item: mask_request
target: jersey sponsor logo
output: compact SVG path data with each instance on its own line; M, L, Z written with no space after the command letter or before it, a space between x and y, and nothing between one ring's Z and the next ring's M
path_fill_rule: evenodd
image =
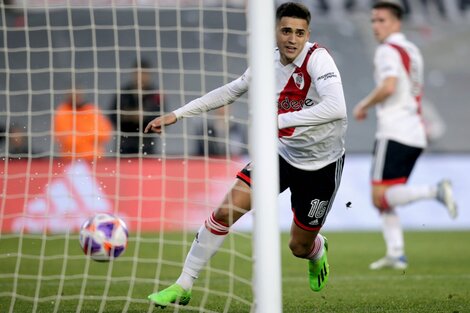
M300 73L294 73L292 76L294 80L296 87L301 90L304 88L305 84L303 75L300 71Z
M328 72L330 73L327 73L317 78L317 82L318 81L322 80L325 81L331 78L336 78L337 76L337 74L333 72Z
M308 52L301 67L296 68L295 72L292 74L284 88L280 93L278 100L278 114L283 114L289 112L293 112L301 110L306 103L313 105L313 101L311 99L307 99L307 95L311 85L311 78L307 70L307 65L311 55L317 46L315 44ZM295 130L295 127L280 129L278 133L278 137L289 137L293 135Z
M278 110L287 111L297 111L301 109L305 106L309 107L315 105L315 103L312 98L311 100L310 98L296 100L292 99L290 99L286 96L282 101L278 102Z

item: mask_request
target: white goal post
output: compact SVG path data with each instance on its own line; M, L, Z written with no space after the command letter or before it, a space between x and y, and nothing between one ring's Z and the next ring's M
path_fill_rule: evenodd
M202 312L281 312L280 234L277 210L277 166L273 55L274 39L274 1L216 0L121 0L117 1L63 0L11 0L0 2L0 132L4 134L0 140L0 312L87 312L92 311L151 312L153 308L146 298L148 294L166 287L177 278L196 231L221 200L233 181L236 173L251 159L257 165L253 175L255 212L242 219L239 227L234 227L221 250L201 274L193 289L193 299L184 309ZM240 76L248 65L252 67L253 83L249 93L226 109L207 113L198 118L186 119L168 128L162 136L137 132L137 152L119 152L132 132L121 123L132 115L139 115L138 128L142 129L146 117L170 111ZM97 130L101 122L94 116L91 123L96 128L89 132L75 128L67 132L78 141L80 136L94 137L91 156L76 148L67 152L61 151L55 132L58 122L55 118L60 104L66 100L74 89L80 91L85 101L95 105L111 123L99 157L94 151L104 130ZM98 263L86 257L80 249L77 232L85 220L98 212L108 212L123 217L130 230L128 248L122 256L110 263ZM130 88L143 108L145 95L162 104L153 111L130 110L122 96L139 71L136 64L151 77L152 86L140 92L138 86ZM85 114L75 112L72 124L77 126ZM150 153L144 150L148 138L151 142Z
M269 0L249 1L248 19L249 33L249 48L250 66L252 77L250 88L250 107L252 112L251 145L251 154L254 166L253 171L253 197L252 201L254 209L254 288L257 313L268 312L278 313L282 312L280 245L280 230L278 218L278 203L277 198L279 191L278 158L277 149L277 111L275 95L274 72L274 55L271 48L275 46L274 35L274 10L273 1Z

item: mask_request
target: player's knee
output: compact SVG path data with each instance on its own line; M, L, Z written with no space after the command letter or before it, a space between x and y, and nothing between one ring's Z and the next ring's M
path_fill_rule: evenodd
M386 198L386 193L389 187L388 185L373 185L372 190L372 201L375 207L381 212L386 212L390 210L391 208Z
M240 210L236 210L233 206L221 206L215 211L214 216L216 220L217 221L223 224L231 226L232 225L243 215L246 211L241 212Z
M374 197L373 199L373 203L374 207L375 207L379 210L382 210L382 203Z
M390 207L387 202L385 198L385 194L383 193L379 193L381 194L374 194L373 197L373 203L376 208L381 212L386 212L390 210Z

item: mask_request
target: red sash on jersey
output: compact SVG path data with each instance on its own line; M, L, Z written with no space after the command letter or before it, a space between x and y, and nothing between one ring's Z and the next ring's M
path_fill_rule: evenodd
M390 43L388 43L388 45L396 49L400 55L403 64L408 76L410 76L411 68L411 59L409 55L406 50L402 47L398 45ZM418 106L417 112L420 114L422 113L422 109L421 102L422 94L420 93L419 95L415 96Z
M302 109L308 93L311 83L311 78L307 70L307 65L310 57L314 50L320 47L316 42L308 51L303 63L301 67L297 67L280 94L278 101L278 115L289 112L298 111ZM290 136L295 132L295 127L280 129L278 133L278 137Z

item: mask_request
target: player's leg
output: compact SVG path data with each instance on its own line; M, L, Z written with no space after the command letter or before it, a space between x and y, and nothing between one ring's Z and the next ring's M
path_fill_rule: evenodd
M372 185L372 196L375 207L379 209L380 215L382 222L382 232L386 247L386 256L370 264L370 269L392 268L399 269L405 269L407 266L407 261L404 249L404 237L402 228L399 217L394 207L388 206L384 201L384 196L389 186L385 185Z
M386 256L370 264L370 269L392 268L399 269L406 269L408 264L405 254L403 230L402 229L399 217L396 211L397 207L419 200L436 198L444 204L445 204L451 217L455 218L457 214L457 208L453 200L450 182L443 180L436 186L411 186L403 184L387 185L377 183L372 186L372 195L374 206L379 209L382 221L382 230L384 239L386 246Z
M148 298L157 306L164 307L171 303L176 303L186 305L191 300L191 289L200 272L211 258L218 250L223 243L231 225L232 225L251 208L251 190L248 184L243 180L238 178L227 194L221 205L214 211L200 228L196 235L185 261L181 274L176 283L161 291L149 295Z
M328 246L327 239L323 235L319 234L319 230L309 231L302 229L293 222L291 228L291 239L289 243L289 246L294 256L308 260L308 271L310 288L314 291L320 291L327 283L329 275L329 265L327 256Z
M233 186L227 194L221 205L214 211L200 228L193 242L184 264L181 276L178 278L177 283L187 290L191 289L193 284L199 273L204 267L212 256L216 253L224 241L229 232L229 228L244 214L250 210L251 202L251 189L244 181L237 179Z
M392 207L402 206L419 200L428 199L435 199L444 205L450 217L454 220L457 216L457 205L453 197L452 183L448 180L445 179L440 181L435 185L410 185L400 184L389 187L384 195L388 204Z
M452 186L449 180L441 180L437 185L410 185L405 183L411 172L418 158L422 152L421 148L412 147L401 144L397 142L383 140L378 142L378 146L381 145L381 153L386 153L385 157L385 161L388 165L388 169L375 168L382 176L378 178L379 182L384 180L383 175L389 187L383 195L384 199L379 201L385 200L388 206L393 207L402 206L419 200L430 199L435 199L441 202L447 208L449 215L454 219L457 215L457 207L453 198Z
M332 205L341 180L344 156L335 162L321 169L314 171L305 171L294 168L285 162L281 162L281 174L283 173L282 168L287 166L289 174L287 178L280 176L284 179L288 179L291 192L292 209L294 214L294 219L291 228L291 235L289 246L292 252L296 257L308 259L308 270L310 286L313 291L319 291L324 288L328 280L329 274L329 266L327 257L328 245L326 238L318 233L324 223Z
M376 140L374 152L374 160L372 168L372 198L374 206L378 209L381 215L383 236L386 246L386 256L370 264L370 269L379 269L388 267L398 269L405 269L407 266L407 261L405 256L404 239L403 232L399 217L396 211L396 207L404 204L431 196L429 187L405 185L422 150L421 148L417 148L404 145L397 142L385 139ZM396 191L404 193L401 195L397 195Z
M452 183L447 179L443 179L435 185L412 185L398 184L390 187L384 195L387 202L391 207L402 206L419 200L430 199L435 199L444 205L452 219L456 218L458 213L457 210L457 205L453 197Z

